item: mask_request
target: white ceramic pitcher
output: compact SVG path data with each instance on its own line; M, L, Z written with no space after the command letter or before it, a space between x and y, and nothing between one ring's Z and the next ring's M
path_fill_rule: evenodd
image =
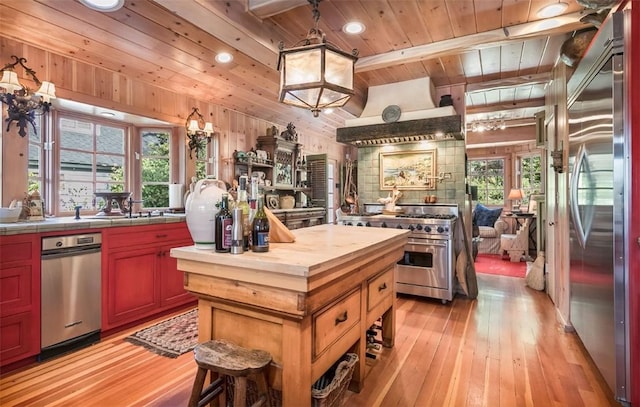
M222 194L226 192L226 186L224 182L211 177L208 177L197 182L192 192L190 192L186 200L185 205L186 222L194 244L197 249L215 249L215 217L220 209L216 206L222 199Z

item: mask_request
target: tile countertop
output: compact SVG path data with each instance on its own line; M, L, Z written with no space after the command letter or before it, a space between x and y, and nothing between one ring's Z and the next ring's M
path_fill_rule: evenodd
M111 227L170 223L181 222L186 220L185 214L164 214L163 216L131 218L122 217L112 218L99 218L87 216L77 220L73 217L55 217L47 218L42 221L21 221L13 223L0 223L0 235L12 235L30 233L38 233L56 231L62 231L78 229L97 229Z

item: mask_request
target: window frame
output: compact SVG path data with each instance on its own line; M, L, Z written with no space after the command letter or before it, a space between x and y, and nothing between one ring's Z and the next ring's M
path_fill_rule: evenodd
M507 169L505 167L508 161L506 157L498 156L496 157L480 157L468 158L467 162L468 170L468 181L469 185L474 185L478 187L478 200L475 202L492 207L504 207L506 196L505 192L506 184L506 173ZM502 188L500 192L502 196L502 203L490 203L488 197L490 196L489 191L493 191L494 189L485 188L484 191L479 184L473 181L481 177L472 175L471 166L471 162L484 162L485 174L483 177L486 178L487 164L490 161L498 161L502 162ZM488 198L484 200L480 199L481 195ZM495 189L497 192L499 189Z
M205 157L202 158L197 156L195 160L195 175L197 179L202 179L208 176L212 176L218 179L219 177L219 142L218 133L214 133L204 151ZM203 165L205 174L199 174L199 165Z
M529 153L516 155L515 166L514 187L520 188L523 193L523 198L521 202L522 207L528 207L529 200L531 194L538 194L542 192L544 188L543 158L541 152L533 152ZM538 187L524 188L523 175L523 161L536 158L540 159L540 181ZM530 175L535 175L535 173L531 173Z
M143 180L143 161L145 157L143 154L143 134L148 132L163 133L168 133L168 138L169 148L167 157L169 161L168 176L168 180L166 183L162 182L153 182L148 185L167 185L167 200L169 185L177 179L177 170L176 166L178 150L177 134L174 127L164 126L145 126L136 128L133 144L136 146L132 154L134 162L134 177L133 188L131 189L133 201L137 201L134 210L140 211L145 210L149 211L165 209L169 206L168 201L166 206L145 206L143 199L143 188L146 183Z
M122 182L124 190L130 189L131 181L130 150L130 129L131 125L127 123L107 120L95 116L69 111L57 111L53 119L52 128L50 133L53 147L50 155L52 165L48 169L48 173L45 179L50 179L48 183L52 193L45 195L50 197L50 201L56 203L49 205L50 213L56 216L68 216L73 214L74 210L65 210L60 205L60 190L62 183L60 172L62 168L61 159L61 152L62 148L61 137L61 121L65 119L69 120L82 121L92 124L93 150L91 153L94 157L99 154L104 153L96 151L96 129L101 126L120 128L124 131L124 151L122 156L125 169L124 178ZM97 205L95 197L93 197L90 208L81 208L81 214L95 214L100 210ZM103 182L96 179L96 174L92 174L92 182L94 186Z

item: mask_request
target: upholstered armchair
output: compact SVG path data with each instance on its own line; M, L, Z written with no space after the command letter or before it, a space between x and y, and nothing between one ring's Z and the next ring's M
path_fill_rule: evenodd
M477 243L478 253L493 254L501 254L500 247L500 239L502 235L509 230L510 225L499 217L503 208L490 209L478 203L473 213L474 237L478 237Z
M517 230L516 234L503 234L500 238L500 250L502 255L508 254L511 262L520 262L522 258L527 256L528 252L529 236L529 227L530 219L526 219L524 224Z

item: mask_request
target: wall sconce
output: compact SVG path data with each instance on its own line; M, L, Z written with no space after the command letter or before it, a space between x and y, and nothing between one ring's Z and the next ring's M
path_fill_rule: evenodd
M285 49L282 41L279 45L278 69L281 73L279 102L311 110L315 118L322 109L340 107L345 105L353 93L353 87L354 65L357 60L358 51L354 49L351 54L344 52L326 41L325 35L318 27L319 16L318 5L320 0L307 0L312 4L315 26L309 30L306 38L296 44L291 48Z
M0 88L4 88L5 92L0 94L0 100L7 105L8 118L5 120L7 123L6 131L9 131L12 122L16 122L16 125L19 129L18 134L22 137L27 136L27 125L31 124L35 133L35 115L41 116L48 113L51 105L50 101L55 98L55 85L49 81L40 82L36 76L35 71L25 65L27 61L25 58L11 55L15 62L6 64L2 69L2 77L0 81ZM17 73L13 69L19 64L33 80L36 85L40 87L37 92L31 94L30 89L19 82Z
M194 107L191 113L186 119L185 125L188 141L189 150L189 158L193 160L192 153L195 149L197 159L200 150L206 149L207 144L211 142L211 138L214 134L213 124L210 122L206 122L204 118L200 113L198 109Z

